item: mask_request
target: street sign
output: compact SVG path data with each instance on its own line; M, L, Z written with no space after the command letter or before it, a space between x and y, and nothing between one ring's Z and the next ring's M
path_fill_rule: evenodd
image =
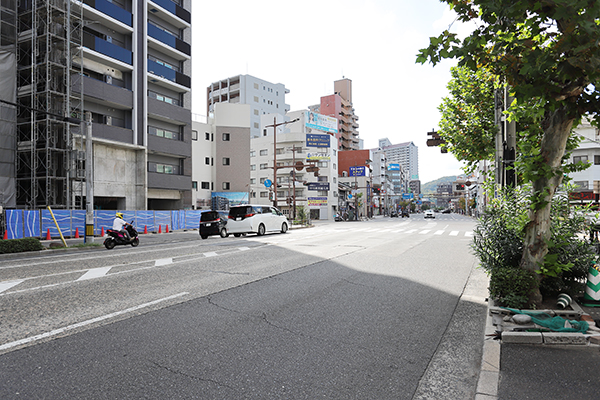
M272 186L272 181L268 179L267 178L264 182L265 187L269 188L270 187Z

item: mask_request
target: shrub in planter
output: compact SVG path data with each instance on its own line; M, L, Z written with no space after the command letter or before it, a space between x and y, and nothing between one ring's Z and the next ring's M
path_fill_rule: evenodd
M37 238L26 238L22 239L14 239L4 240L0 241L0 254L10 253L14 253L32 251L37 251L44 250L44 247Z
M515 189L506 188L493 200L480 219L474 233L473 249L480 261L480 265L490 276L490 296L498 301L500 305L518 308L526 306L530 291L535 288L536 280L532 273L521 269L519 266L523 250L524 227L528 221L527 215L530 204L528 187ZM548 244L549 251L539 272L541 276L539 289L544 297L553 296L561 292L576 296L582 294L585 288L585 279L590 264L594 257L592 249L576 235L586 227L584 213L576 207L569 206L566 192L557 195L553 201L551 216L551 238Z

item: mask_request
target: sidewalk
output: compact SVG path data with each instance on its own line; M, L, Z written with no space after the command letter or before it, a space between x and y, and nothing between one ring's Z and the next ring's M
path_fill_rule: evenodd
M575 333L503 332L500 340L497 335L499 327L493 323L498 321L498 316L492 317L497 312L492 305L488 305L488 312L481 370L475 400L510 399L518 400L525 399L541 400L564 399L593 399L600 398L600 334L589 329L587 334ZM588 307L582 307L575 303L571 305L575 314L592 316L587 319L597 319L596 315L600 315L600 309L592 309ZM590 322L590 326L594 327L594 322Z

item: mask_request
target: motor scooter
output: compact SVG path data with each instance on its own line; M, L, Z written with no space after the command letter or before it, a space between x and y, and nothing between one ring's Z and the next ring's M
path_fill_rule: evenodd
M131 239L127 240L123 233L117 230L109 229L106 232L107 236L103 244L108 250L113 249L117 245L130 245L134 247L138 246L139 244L138 232L133 225L133 221L125 227Z

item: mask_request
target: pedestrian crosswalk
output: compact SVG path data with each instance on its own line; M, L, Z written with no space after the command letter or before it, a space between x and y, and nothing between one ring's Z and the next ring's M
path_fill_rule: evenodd
M323 226L318 228L321 233L343 233L347 232L358 233L373 233L396 234L405 234L441 236L458 237L474 237L474 232L469 230L465 231L448 229L433 229L429 226L424 226L420 228L407 226L408 227L392 228L381 228L365 227L339 226Z

